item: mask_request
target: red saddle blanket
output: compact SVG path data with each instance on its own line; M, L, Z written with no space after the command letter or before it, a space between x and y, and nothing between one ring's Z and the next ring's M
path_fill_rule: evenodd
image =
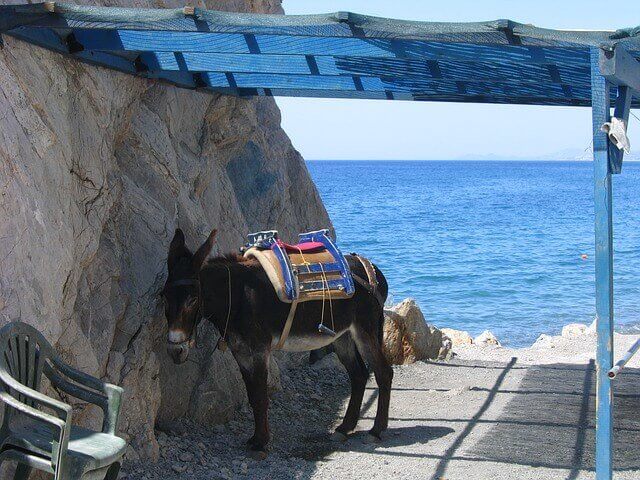
M312 242L305 242L294 245L289 244L279 240L275 242L288 253L314 253L322 251L326 249L324 243L311 241Z

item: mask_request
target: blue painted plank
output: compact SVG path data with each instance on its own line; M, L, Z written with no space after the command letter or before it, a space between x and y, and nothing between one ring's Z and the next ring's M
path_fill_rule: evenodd
M140 57L150 70L186 70L195 72L206 71L245 73L267 73L320 75L325 76L352 75L389 78L404 78L441 79L458 81L491 82L506 83L510 81L540 85L558 83L581 87L586 91L590 86L589 66L569 70L556 68L558 78L551 78L548 67L540 65L493 64L476 62L457 63L449 61L438 61L438 75L425 62L405 59L385 59L366 57L342 57L262 54L257 55L198 52L181 52L180 62L175 51L142 52Z
M426 94L418 92L414 93L389 91L359 91L354 89L349 91L339 90L305 89L275 88L269 90L269 96L319 98L361 99L410 101L448 102L467 103L516 104L527 105L550 105L591 107L591 98L563 98L527 96L513 96L495 95L491 96L435 93ZM231 91L222 87L211 87L216 93L245 96L266 95L260 92L260 88L251 89L248 93L243 88Z
M548 48L544 50L531 47L509 47L517 50L505 50L506 62L499 62L502 47L485 50L495 56L493 63L470 62L474 47L482 51L483 45L455 44L437 51L453 54L453 59L418 61L424 49L435 55L433 42L426 47L424 42L396 42L387 40L387 47L393 45L392 54L405 54L405 58L339 57L317 56L311 63L308 56L283 55L272 57L251 53L245 35L216 34L223 44L237 50L237 54L212 54L193 52L164 52L138 55L138 51L128 51L124 55L122 48L136 46L122 42L147 40L152 37L158 46L160 31L141 32L133 30L118 32L97 30L89 32L77 30L74 45L80 45L80 50L74 49L74 56L85 62L151 78L157 78L185 88L209 88L218 92L242 95L272 95L342 98L365 98L425 101L448 101L482 103L507 103L584 106L591 104L590 78L584 65L558 65L552 71L539 63L547 61L558 51ZM25 28L10 32L14 36L62 53L69 53L69 46L58 33L46 28ZM168 32L181 38L185 45L189 44L189 38L207 34L195 32ZM82 49L86 39L95 39L95 46L115 48L107 51ZM538 63L514 63L516 58L522 59L526 54ZM243 72L242 69L259 69L267 72ZM378 40L366 40L369 44L377 46ZM253 51L262 51L262 47L253 45ZM322 73L335 73L336 79ZM468 60L457 62L453 60L464 57ZM364 40L351 38L334 40ZM216 67L219 71L205 70Z
M238 88L298 89L302 90L345 91L358 90L351 76L324 76L233 72ZM412 78L397 79L393 78L360 77L360 81L363 91L380 92L392 91L426 95L435 94L442 94L455 95L460 93L458 82L447 80L439 80ZM551 98L565 99L566 95L561 84L533 84L511 85L507 82L469 82L465 85L468 96L513 96ZM577 88L573 90L575 98L589 99L589 91L587 87ZM215 87L225 85L211 85Z
M228 54L181 52L179 60L175 52L143 52L140 56L144 62L152 70L206 72L267 73L306 75L311 74L308 63L304 56L258 55L244 55Z
M384 58L405 58L417 61L438 60L501 63L517 63L562 65L568 67L589 67L588 51L583 48L565 48L504 46L400 40L274 35L254 35L255 45L261 54L365 57ZM243 34L238 33L190 32L179 31L96 29L77 28L72 31L87 50L175 51L248 54L252 53ZM37 27L21 27L18 31L22 29L37 30Z
M610 120L610 84L600 71L599 64L599 49L595 48L591 51L592 85L592 114L594 173L595 231L595 275L596 285L597 363L596 476L597 480L612 480L613 426L613 397L611 381L607 374L613 365L613 238L612 215L612 185L609 164L609 143L607 135L601 131L601 125Z
M205 33L193 32L170 32L147 30L111 30L89 29L73 29L76 39L88 50L105 50L156 51L207 52L251 54L244 35L240 34Z

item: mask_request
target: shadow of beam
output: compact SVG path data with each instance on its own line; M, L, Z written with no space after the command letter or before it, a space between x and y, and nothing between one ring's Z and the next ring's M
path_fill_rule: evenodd
M486 399L480 408L467 424L461 433L457 437L447 450L438 464L434 473L431 478L433 480L439 480L443 478L449 463L464 440L477 424L479 420L489 407L493 401L508 372L512 369L517 361L517 357L513 357L509 363L503 368Z
M580 370L562 368L550 370L530 369L516 388L540 394L513 395L494 421L492 426L465 454L485 458L491 461L531 465L544 463L553 464L566 471L565 480L575 480L586 472L594 470L595 428L595 372L592 361L588 368ZM640 469L640 449L634 447L640 442L640 396L638 392L637 374L618 379L614 386L615 407L614 424L614 464L616 472ZM583 391L583 396L543 393L555 389L571 391ZM637 368L627 373L638 373Z
M512 395L510 394L551 395L570 395L584 397L584 393L576 391L567 391L541 390L533 390L529 389L525 390L513 390L501 389L495 393ZM436 392L445 393L450 391L450 389L444 388L403 388L393 388L392 391L425 392ZM617 393L615 398L625 398L636 399L640 398L640 394L633 394ZM479 392L490 392L491 389L483 387L472 387L468 390ZM595 398L596 394L591 392L590 396ZM592 373L592 370L587 370L586 373ZM368 387L367 390L374 390L374 388Z
M577 432L575 446L572 461L573 466L566 480L575 480L580 473L580 467L582 463L584 452L586 437L586 430L588 422L589 412L589 404L592 388L592 370L595 366L593 360L590 360L589 367L586 371L583 383L583 394L577 428Z

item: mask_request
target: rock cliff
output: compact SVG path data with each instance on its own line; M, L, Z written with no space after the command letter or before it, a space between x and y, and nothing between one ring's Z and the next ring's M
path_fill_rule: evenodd
M201 422L224 422L246 397L237 368L229 353L213 352L212 343L205 341L191 363L176 367L168 362L164 349L166 329L158 294L165 280L167 247L175 228L180 225L194 248L214 226L219 229L217 253L238 248L248 231L274 227L288 237L306 229L330 226L329 219L303 161L280 126L279 110L271 99L244 100L184 90L82 64L5 36L0 56L0 325L18 319L35 325L53 342L66 361L85 371L123 386L126 390L121 431L134 448L131 454L153 459L158 453L153 426L185 415ZM281 13L280 0L207 0L206 8ZM108 0L105 5L179 7L185 2L150 0ZM76 418L89 424L98 422L97 412L78 404ZM201 338L216 336L214 329L202 326Z

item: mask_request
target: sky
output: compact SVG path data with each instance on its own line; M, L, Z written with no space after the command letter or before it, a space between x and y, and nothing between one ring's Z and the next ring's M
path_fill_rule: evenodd
M281 98L276 100L282 111L282 124L295 146L306 159L326 160L331 159L401 160L511 158L516 159L566 159L582 156L588 159L591 140L591 111L587 108L463 104L367 100ZM283 5L287 14L327 13L337 11L349 11L378 16L427 21L480 21L504 18L549 28L612 30L624 27L640 25L640 0L617 0L614 8L607 8L608 3L594 0L491 0L487 1L457 0L284 0ZM640 153L640 120L630 117L628 134L634 151L634 139ZM634 110L635 114L640 118L640 110Z

